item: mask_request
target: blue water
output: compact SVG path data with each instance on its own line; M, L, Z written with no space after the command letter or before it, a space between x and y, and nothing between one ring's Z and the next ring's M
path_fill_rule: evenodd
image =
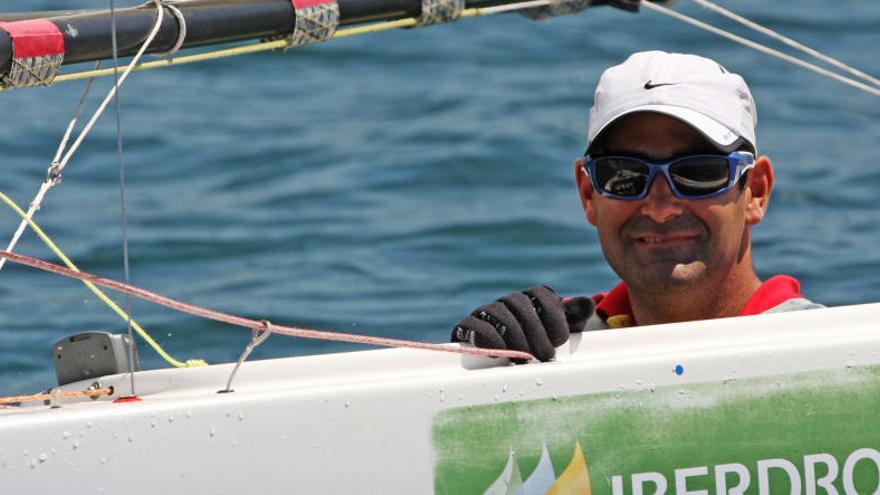
M539 24L514 15L465 20L456 24L337 40L318 46L134 74L122 91L131 282L154 291L211 308L292 325L438 342L447 340L450 326L475 306L513 290L544 282L565 294L589 294L607 289L616 282L582 213L572 179L572 160L584 150L587 111L599 72L637 50L691 51L714 58L749 81L759 108L758 146L774 162L777 184L768 217L754 232L756 267L762 277L781 272L799 277L809 297L833 306L880 301L880 230L877 200L880 183L880 100L651 12L634 15L602 8ZM0 271L0 395L39 390L54 384L50 345L67 334L88 330L124 331L125 325L78 283L16 265ZM50 193L37 219L83 270L118 279L122 277L122 237L114 123L109 111L65 172L63 183ZM38 187L84 84L77 82L0 94L1 190L26 206ZM738 12L880 76L880 3L873 0L778 2L743 0L724 3ZM134 317L179 359L202 357L213 363L235 360L248 337L244 330L204 321L141 302L133 302ZM351 350L348 345L274 337L254 353L254 359ZM5 0L4 11L70 8L69 1ZM17 251L48 259L54 256L29 232ZM7 239L19 221L11 212L0 213L0 237ZM677 2L675 9L733 27L687 2ZM149 348L140 345L142 363L149 369L165 365ZM88 108L107 90L109 79L99 81Z

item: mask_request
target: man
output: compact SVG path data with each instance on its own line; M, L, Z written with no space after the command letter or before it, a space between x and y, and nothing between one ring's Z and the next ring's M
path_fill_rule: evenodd
M588 222L596 227L605 258L623 281L606 294L562 300L551 288L542 286L511 294L478 309L453 328L452 340L482 347L523 350L544 362L553 358L557 347L567 340L570 332L736 316L822 307L802 297L797 280L781 274L762 282L753 271L750 228L761 221L767 209L775 178L769 158L757 155L754 127L757 119L754 101L744 80L713 61L699 56L652 51L633 54L622 64L606 70L599 80L590 114L587 154L575 162L574 169L578 190Z

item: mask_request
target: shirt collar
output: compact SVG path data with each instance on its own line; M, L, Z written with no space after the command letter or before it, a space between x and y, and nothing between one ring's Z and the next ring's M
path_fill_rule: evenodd
M635 319L633 315L629 298L627 285L622 281L609 292L600 297L596 307L596 313L602 320L614 328L636 325Z
M783 275L776 275L764 281L750 298L740 312L740 316L754 315L762 313L790 299L801 298L799 282L791 276ZM625 282L620 282L612 290L598 298L596 312L599 317L613 328L637 325L632 310L629 298L628 288Z
M754 315L762 313L790 299L799 298L803 297L800 293L800 285L798 281L791 276L783 275L776 275L764 281L747 302L739 314L741 316Z

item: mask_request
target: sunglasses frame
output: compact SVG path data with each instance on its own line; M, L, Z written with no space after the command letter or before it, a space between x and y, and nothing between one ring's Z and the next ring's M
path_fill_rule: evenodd
M754 167L755 163L755 157L753 153L744 151L733 151L727 155L709 154L699 154L679 156L671 160L663 161L653 161L638 157L622 155L610 155L593 158L587 154L584 155L585 162L582 167L589 178L594 189L600 192L603 196L621 200L634 201L644 199L650 191L654 180L659 172L665 177L672 193L676 198L689 200L696 199L703 199L721 195L729 191L746 171ZM726 159L729 168L727 184L718 190L706 194L696 195L683 194L677 188L669 173L669 167L683 160L703 157L720 158ZM636 161L649 167L649 172L645 187L641 193L631 196L625 196L612 193L599 186L596 179L596 162L603 159L623 159Z

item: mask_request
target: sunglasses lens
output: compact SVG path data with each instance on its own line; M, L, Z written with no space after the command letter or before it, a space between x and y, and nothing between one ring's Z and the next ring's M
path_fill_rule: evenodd
M612 194L626 197L639 195L645 190L650 173L650 169L648 165L639 161L625 158L601 158L596 160L596 179L599 187L602 191Z
M703 156L703 157L684 158L672 164L669 169L669 173L679 193L686 196L699 196L714 193L726 187L729 181L730 167L726 158L720 157Z

